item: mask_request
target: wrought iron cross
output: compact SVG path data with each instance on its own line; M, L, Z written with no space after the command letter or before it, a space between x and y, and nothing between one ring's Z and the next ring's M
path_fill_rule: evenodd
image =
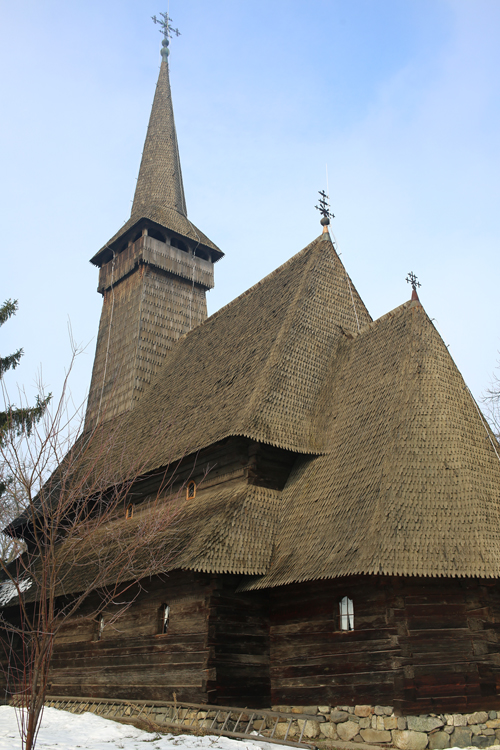
M180 31L172 26L170 22L172 20L167 13L159 13L163 20L159 19L155 15L151 17L154 23L160 25L160 31L163 35L162 47L161 54L164 61L167 60L169 53L169 40L174 33L177 37L180 35Z
M411 284L412 288L412 289L415 293L417 291L417 287L421 287L421 285L419 281L418 283L417 277L413 272L409 272L407 277L406 278L406 282Z
M321 223L323 226L327 226L330 222L330 218L335 218L334 214L330 210L329 197L323 189L322 191L318 191L320 198L318 202L320 204L315 206L316 209L319 210L322 216Z
M160 32L164 34L165 37L171 38L173 33L177 36L180 36L180 31L172 26L170 23L171 19L167 13L160 13L160 16L162 16L163 20L158 19L155 15L151 17L154 23L160 25Z

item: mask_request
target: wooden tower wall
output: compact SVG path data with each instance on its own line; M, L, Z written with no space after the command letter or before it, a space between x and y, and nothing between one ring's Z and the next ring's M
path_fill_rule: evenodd
M213 286L213 266L212 262L144 234L100 269L99 290L104 296L86 418L86 429L91 428L98 419L108 420L130 409L159 368L165 356L179 337L201 323L207 316L205 291Z

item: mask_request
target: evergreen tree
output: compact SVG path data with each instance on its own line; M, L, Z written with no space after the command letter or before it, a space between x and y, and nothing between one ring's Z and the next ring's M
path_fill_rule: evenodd
M37 395L35 406L18 408L14 405L6 404L4 410L0 412L0 444L8 432L14 432L19 435L23 433L30 434L35 423L41 419L50 400L50 393L44 400ZM0 358L0 380L8 370L17 368L23 354L23 349L21 348L12 354ZM18 306L17 300L8 299L0 307L0 327L11 317L16 313ZM5 493L9 480L0 475L0 497Z

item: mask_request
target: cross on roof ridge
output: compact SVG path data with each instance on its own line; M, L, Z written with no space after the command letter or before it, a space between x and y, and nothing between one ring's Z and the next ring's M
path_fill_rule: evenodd
M315 206L316 209L319 210L322 216L320 223L323 227L323 232L328 232L327 228L330 223L330 218L335 218L335 215L331 212L330 207L329 197L325 191L321 190L322 191L318 191L320 198L318 202L320 204Z
M416 276L414 272L409 272L406 278L406 282L411 284L412 288L412 293L411 300L419 300L417 291L417 287L422 287Z

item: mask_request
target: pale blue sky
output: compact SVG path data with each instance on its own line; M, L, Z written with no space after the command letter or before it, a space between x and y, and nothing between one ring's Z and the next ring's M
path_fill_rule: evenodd
M208 294L209 312L215 311L301 249L321 232L315 204L318 190L326 187L325 164L328 168L335 232L344 263L374 319L402 303L411 295L404 277L413 269L422 281L420 296L477 399L488 388L500 348L499 262L500 2L494 0L246 0L170 0L170 14L183 34L172 42L171 79L189 216L227 255L216 267L216 289ZM159 66L161 36L149 17L165 9L155 0L49 0L18 3L1 0L2 38L0 65L3 116L0 121L2 248L1 298L19 298L20 312L0 333L2 354L22 345L26 353L19 369L8 380L11 392L16 381L30 388L41 365L47 389L57 392L69 357L68 318L76 340L89 345L79 361L72 387L76 401L82 400L89 385L101 302L96 292L97 272L87 261L128 219Z

